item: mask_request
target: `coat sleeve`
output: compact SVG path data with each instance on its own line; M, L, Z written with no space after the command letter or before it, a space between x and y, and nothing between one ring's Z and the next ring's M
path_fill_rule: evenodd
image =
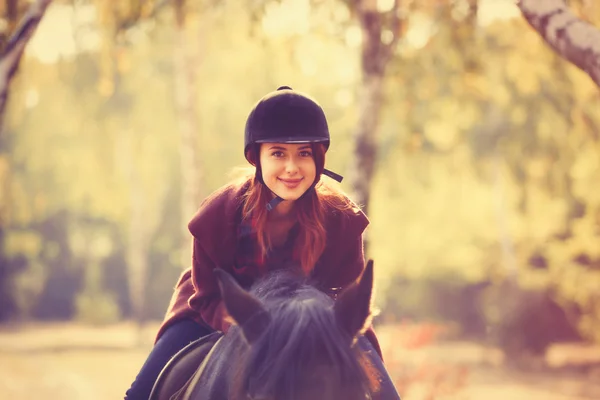
M346 271L344 274L340 274L341 277L339 287L343 290L358 279L365 269L363 234L360 234L352 244L342 264L342 268ZM364 334L380 357L383 361L383 353L372 325L367 328Z
M341 271L337 276L335 283L336 287L342 290L346 288L358 279L365 269L364 246L363 234L362 232L349 241L348 245L344 247L347 251L341 261L340 267ZM383 353L372 325L363 333L383 361Z
M198 311L203 321L215 330L226 332L231 324L228 321L228 315L224 306L215 274L213 272L217 266L209 257L198 240L194 238L192 263L191 276L190 276L194 291L193 295L189 298L188 303L191 308Z
M247 183L241 186L237 185L227 185L214 192L203 201L195 215L188 224L188 228L193 238L192 267L183 272L176 286L168 309L163 322L159 329L156 341L169 325L183 319L192 319L200 324L216 330L227 331L230 325L224 305L221 300L220 293L216 278L213 272L216 267L232 272L234 256L231 249L235 247L235 236L236 220L243 192L247 187Z
M227 318L227 314L220 296L218 285L212 271L216 267L214 263L206 254L197 239L193 239L193 255L192 262L193 266L182 273L177 283L166 314L157 334L155 341L159 339L166 329L175 322L185 319L192 319L202 325L206 325L215 330L227 331L230 325Z
M340 270L336 277L334 284L335 288L344 289L357 280L365 269L363 233L361 233L350 239L350 243L348 245L344 246L346 250L345 255L342 259L340 265Z

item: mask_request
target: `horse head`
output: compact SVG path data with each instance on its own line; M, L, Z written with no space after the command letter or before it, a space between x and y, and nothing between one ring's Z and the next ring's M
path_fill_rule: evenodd
M288 271L279 271L259 281L248 291L244 290L231 275L222 270L215 270L225 307L234 324L227 335L232 342L237 341L237 350L229 353L229 398L239 400L276 400L289 399L300 400L367 399L378 390L377 374L365 354L361 352L356 344L358 338L370 324L373 283L373 262L369 260L361 277L342 292L335 301L312 285Z

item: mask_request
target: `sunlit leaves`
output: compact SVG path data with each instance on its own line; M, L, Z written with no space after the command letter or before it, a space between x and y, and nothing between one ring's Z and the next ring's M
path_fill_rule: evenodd
M592 145L582 148L578 153L578 157L575 161L570 170L570 176L576 180L588 179L592 176L596 175L600 170L600 152L598 147Z
M521 228L521 234L517 236L517 240L526 242L531 241L537 243L542 243L550 237L562 230L568 213L568 204L562 199L553 196L541 187L534 185L527 185L526 189L528 201L530 205L519 220Z
M436 276L451 271L471 280L481 279L485 274L485 266L488 262L488 242L497 240L498 232L494 227L495 215L493 200L488 187L465 168L471 161L468 156L461 156L464 146L451 156L440 157L404 156L396 158L396 162L379 175L376 181L371 218L376 222L370 229L373 256L382 270L397 272L410 277Z
M429 102L430 106L430 116L423 123L424 133L427 139L438 149L443 151L447 151L452 149L464 139L464 132L475 124L479 115L479 111L475 104L462 102L459 99L451 97L443 97L439 99L433 99ZM435 97L433 93L427 97Z
M468 32L468 24L461 24L462 33L453 35L447 32L457 32L452 21L440 17L436 22L436 33L423 50L403 53L396 66L398 75L390 79L403 90L391 93L393 111L400 104L411 104L410 112L393 114L401 121L399 132L411 132L397 141L399 148L385 159L394 159L393 164L384 164L376 183L371 217L374 222L370 232L373 256L379 259L379 266L409 277L435 276L445 269L474 279L503 277L511 257L519 270L518 281L522 287L555 289L570 301L585 306L587 319L582 326L598 326L599 318L594 321L592 285L580 282L592 268L598 268L600 189L600 150L596 142L600 115L600 97L586 75L557 58L521 20L501 21ZM458 157L467 138L473 138L473 158ZM530 258L540 252L549 268L531 269ZM579 256L590 259L586 268L575 261ZM585 211L584 218L574 218L581 203Z

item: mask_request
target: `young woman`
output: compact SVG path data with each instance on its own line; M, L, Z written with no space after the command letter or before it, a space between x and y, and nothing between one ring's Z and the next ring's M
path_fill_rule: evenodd
M276 268L299 268L318 283L319 287L333 296L358 278L365 267L362 234L369 222L363 212L344 195L321 182L322 173L341 182L341 177L324 168L326 152L331 141L325 114L313 99L284 85L263 97L255 106L246 121L244 155L255 168L255 175L242 182L229 184L209 196L202 204L188 226L193 238L192 267L184 272L179 280L164 320L157 335L157 341L146 362L126 395L127 400L147 399L159 373L173 355L192 341L218 330L227 332L229 324L213 270L218 267L230 272L246 289L259 277ZM371 327L359 342L362 347L374 354L372 358L383 375L382 390L385 399L399 399L382 365L380 347Z

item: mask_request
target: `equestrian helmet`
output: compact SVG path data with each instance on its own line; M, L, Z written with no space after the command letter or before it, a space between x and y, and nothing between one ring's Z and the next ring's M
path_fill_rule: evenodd
M249 151L252 145L269 142L276 143L323 143L327 151L330 143L330 135L325 114L321 106L314 100L307 95L294 90L288 86L281 86L275 91L269 93L259 100L248 116L245 127L245 141L244 152L246 158L250 163L254 163L249 157Z

